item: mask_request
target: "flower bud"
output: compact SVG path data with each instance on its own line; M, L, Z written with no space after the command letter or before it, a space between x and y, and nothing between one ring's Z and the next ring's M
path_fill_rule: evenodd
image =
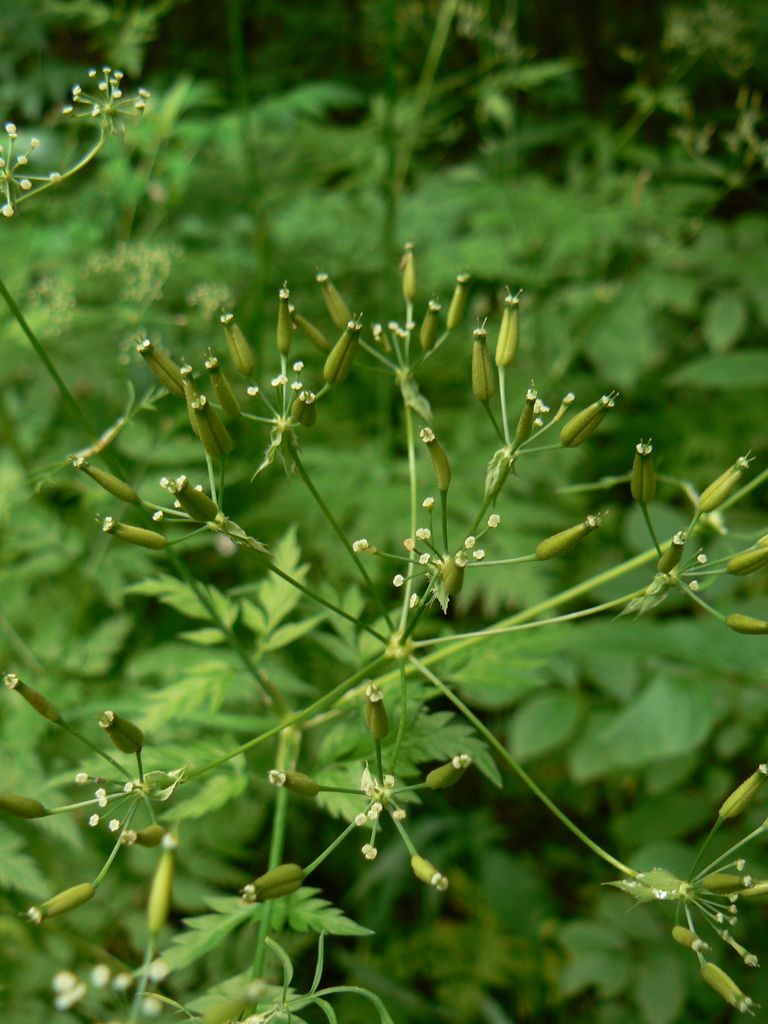
M533 429L534 413L537 396L535 388L531 387L526 391L525 402L516 427L515 434L515 447L517 448L530 438Z
M448 886L448 879L436 869L434 865L425 858L419 855L414 855L411 859L411 867L416 877L421 881L436 888L440 891L445 891Z
M220 366L217 356L210 355L203 365L208 372L215 394L225 416L232 419L240 414L240 405L233 391L230 383Z
M317 406L314 395L309 392L303 392L293 401L291 409L291 417L294 422L298 423L307 428L313 426L317 419Z
M211 458L222 459L232 450L233 442L223 423L204 395L200 395L197 399L193 400L189 408L191 424L206 452Z
M59 712L44 696L21 681L15 673L9 673L4 676L4 683L7 688L16 692L40 715L55 724L59 724L62 720Z
M707 961L701 967L701 978L722 997L726 1002L743 1013L752 1006L752 1000L742 992L732 979L717 965Z
M168 917L171 901L173 880L175 872L177 841L169 832L162 838L162 850L159 862L155 871L151 885L147 909L147 922L150 933L154 936L158 934L166 922Z
M678 531L673 537L669 545L662 554L657 563L657 570L659 573L668 574L678 565L681 559L686 540L686 536L685 531Z
M731 613L726 618L726 625L735 632L747 635L761 635L768 634L768 621L760 620L751 616L740 613Z
M672 936L674 941L697 952L705 950L709 948L707 943L700 939L691 929L676 924L672 929Z
M492 364L487 346L487 333L484 327L477 327L473 333L473 339L471 369L472 391L476 398L482 402L488 402L495 392L496 383Z
M468 283L470 279L469 274L463 273L458 275L457 274L454 292L450 303L446 321L446 327L448 331L454 330L462 320L466 310L468 299Z
M736 892L740 892L744 887L743 877L737 874L722 872L713 872L702 878L698 884L707 891L712 893L725 894Z
M757 547L735 554L728 562L726 568L728 573L732 575L743 576L748 575L763 568L768 565L768 547Z
M423 320L420 328L419 337L420 346L423 352L430 351L436 342L439 332L439 314L441 310L441 305L436 300L430 300Z
M720 818L732 818L740 814L749 805L765 783L768 775L768 764L761 764L751 775L728 796L719 809L718 814Z
M603 396L598 400L579 412L564 425L560 433L560 440L562 445L568 447L575 447L581 444L595 432L605 416L608 410L614 407L617 393L612 392Z
M384 739L389 733L390 727L387 713L380 688L375 683L370 683L366 689L366 696L365 717L366 725L373 739L379 741Z
M179 397L184 397L184 391L179 367L166 353L151 343L149 339L145 338L138 341L136 347L138 352L161 384L166 387L168 391Z
M151 848L159 846L162 842L167 833L161 825L153 824L137 831L135 840L136 844L144 847Z
M588 515L586 519L582 522L559 532L541 541L535 549L535 555L537 560L545 560L562 555L600 525L600 516Z
M141 751L144 743L144 736L142 730L133 723L117 715L112 710L107 710L99 717L99 725L104 729L116 748L125 753L137 753Z
M450 596L454 596L460 592L463 586L466 564L462 559L461 555L455 556L447 556L441 563L440 573L446 594Z
M20 818L29 819L33 819L45 816L49 813L42 803L37 800L14 794L0 793L0 810Z
M256 359L253 351L239 326L236 322L232 313L221 315L220 322L224 329L229 352L234 366L243 376L250 376L256 368Z
M289 791L306 798L315 798L320 790L318 783L308 775L296 771L273 769L268 774L270 783L279 787L283 787Z
M109 472L90 465L83 457L72 457L71 461L74 468L83 472L109 493L119 500L127 503L136 504L140 503L140 498L133 488L126 482Z
M501 368L509 366L514 360L518 351L519 337L519 296L507 294L501 320L495 355L496 365Z
M88 901L95 895L96 889L92 883L82 883L65 889L37 907L31 907L27 912L28 918L34 923L39 924L43 920L61 914L79 907Z
M209 522L217 519L219 511L214 501L203 491L191 486L187 477L182 475L169 485L169 489L181 506L193 520L201 522Z
M403 297L407 303L414 303L416 296L416 277L414 247L413 243L407 242L404 247L404 252L401 264Z
M741 457L705 489L702 493L699 500L699 512L706 513L714 511L726 500L736 487L743 473L749 466L751 460L748 454Z
M301 887L303 879L303 870L298 864L286 863L273 868L257 878L242 890L244 900L248 902L264 902L290 894L296 891Z
M278 352L282 355L287 357L290 351L293 329L289 308L289 304L290 292L285 283L279 292L279 301L276 339Z
M426 783L429 788L436 789L449 788L458 782L462 777L471 763L470 755L462 754L454 757L448 762L430 771L426 777Z
M450 465L444 450L430 427L424 427L420 432L420 438L427 446L436 480L439 490L446 492L449 487L451 479Z
M106 517L103 522L102 531L119 539L135 545L155 550L160 550L166 546L166 538L161 534L155 531L129 525L118 522L111 517Z
M330 350L331 344L318 328L300 314L294 310L292 314L294 322L312 344L321 352L326 353Z
M631 478L631 492L633 500L641 504L646 504L654 499L656 491L656 477L652 459L652 446L650 442L646 443L641 441L636 445Z
M320 272L316 276L316 282L320 285L325 303L329 314L335 326L340 329L344 329L352 318L352 314L327 273Z
M342 383L346 378L355 356L358 345L361 328L359 321L350 319L346 324L346 328L326 358L323 369L323 377L328 383L335 384Z

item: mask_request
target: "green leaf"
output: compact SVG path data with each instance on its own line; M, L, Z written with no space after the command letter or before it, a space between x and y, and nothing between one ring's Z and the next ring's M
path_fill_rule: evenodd
M606 379L615 382L617 386L627 388L634 384L642 373L651 367L658 356L653 327L649 314L644 282L640 280L623 286L604 311L599 312L594 326L589 333L584 350Z
M569 739L578 724L582 711L582 703L578 694L564 690L536 694L517 711L512 720L510 738L512 753L521 761L526 761L557 749Z
M126 593L154 597L187 617L208 621L215 621L196 589L169 575L163 574L126 587ZM238 617L239 607L213 586L199 583L197 588L205 594L218 615L226 625L232 626Z
M292 895L274 902L273 925L276 929L287 926L296 931L305 932L327 933L336 935L361 936L375 934L369 929L365 928L345 916L340 909L332 905L329 901L315 895L320 889L309 887L303 887Z
M297 622L292 622L279 627L270 634L260 649L264 652L271 652L287 646L314 630L318 624L326 618L324 612Z
M686 988L681 965L679 958L670 955L669 950L646 951L637 966L634 988L634 997L640 1011L644 1024L671 1024L679 1018L685 1002Z
M109 671L117 654L122 647L133 625L131 617L125 615L112 617L102 622L84 638L79 638L76 647L68 652L64 665L64 671L81 676L101 676Z
M183 919L185 930L176 933L170 946L164 950L163 956L172 971L187 967L217 947L237 928L248 922L258 920L263 911L264 904L245 905L237 896L208 900L208 905L216 912Z
M744 332L748 322L748 312L746 304L741 295L735 291L717 292L705 305L702 328L705 340L712 351L719 354L726 352L737 342Z
M473 727L457 717L453 712L445 711L428 713L424 710L406 731L402 747L403 754L416 764L432 761L446 761L457 754L468 753L477 767L494 785L501 787L502 781L500 772L484 741L478 737Z
M545 683L544 671L552 646L543 635L544 631L532 631L527 634L510 634L493 637L449 656L444 664L452 682L473 705L492 710L510 706Z
M690 362L668 378L668 384L677 387L689 387L715 391L740 391L744 389L765 388L768 384L768 353L754 350L742 350L737 352L704 358Z
M215 646L227 642L227 634L217 627L202 627L198 629L185 631L178 634L180 639L202 646Z
M49 895L50 886L34 860L24 850L24 842L21 836L4 827L0 833L0 888L11 889L30 896L39 901Z
M220 774L210 777L200 786L195 787L193 794L172 805L167 813L168 818L176 821L201 818L227 804L242 794L247 786L247 777L244 772L236 774Z

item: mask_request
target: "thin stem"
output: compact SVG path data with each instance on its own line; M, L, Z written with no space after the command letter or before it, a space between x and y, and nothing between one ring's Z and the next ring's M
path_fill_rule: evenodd
M726 616L721 613L714 608L697 595L686 583L679 581L680 589L691 599L716 619L723 623L726 621Z
M687 881L690 883L692 879L696 876L697 869L707 849L722 825L724 820L719 815L703 842L697 854L689 874Z
M441 517L442 531L443 549L445 554L449 553L448 532L448 495L446 490L440 490Z
M130 772L110 755L102 750L89 739L77 731L64 719L60 719L59 723L61 727L109 763L128 779L132 778Z
M122 845L123 835L128 828L133 817L138 807L138 802L134 802L127 814L121 828L119 836L107 860L93 882L94 887L98 887L101 883L108 872L118 853Z
M662 553L661 547L653 525L647 505L645 502L641 502L640 507L651 538L654 544L659 557L661 557Z
M320 865L344 840L357 826L353 820L343 831L321 854L304 869L303 876L305 879L320 866Z
M143 767L142 754L141 750L136 751L136 756L138 772L139 779L143 784L144 780L144 772Z
M66 171L60 173L58 177L53 180L48 179L47 182L36 188L20 195L16 198L15 205L19 205L22 202L29 199L47 189L58 185L80 171L89 163L93 160L103 146L105 141L105 134L103 129L101 129L100 136L96 143L79 161Z
M485 401L481 403L487 414L502 444L506 444L505 437L490 407L490 401Z
M380 739L375 739L374 742L376 764L379 784L383 784L384 774L382 758L382 747Z
M411 856L418 856L418 853L406 830L402 824L402 822L390 814L390 817L393 822L403 841Z
M410 537L415 540L417 526L417 515L418 487L415 448L415 435L412 409L404 399L403 405L406 428L408 469L409 474ZM401 633L404 628L408 613L411 595L413 591L413 577L409 572L403 597L399 627ZM415 552L409 552L409 560L412 565L417 562Z
M395 773L405 733L407 713L408 681L403 660L399 658L400 684L400 715L391 762L391 770L393 774Z
M763 823L742 839L730 847L715 859L695 876L694 880L700 878L716 869L734 853L746 845L759 836L765 833L766 829L765 823Z
M466 568L508 565L526 563L537 560L535 553L514 557L509 559L487 560L468 562Z
M502 366L497 367L498 373L500 403L502 418L503 436L504 442L508 447L511 443L506 394L506 368Z
M133 999L127 1024L137 1024L142 1011L142 1005L148 982L148 976L149 966L153 958L155 946L154 942L154 938L151 934L148 938L138 986Z

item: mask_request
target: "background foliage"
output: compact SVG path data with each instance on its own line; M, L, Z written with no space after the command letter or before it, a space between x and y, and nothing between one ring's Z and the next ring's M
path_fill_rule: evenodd
M660 472L703 484L747 449L766 459L768 223L764 193L768 151L762 96L768 82L768 22L760 0L632 5L368 0L323 3L31 0L0 8L0 95L4 116L41 136L41 161L58 166L77 145L55 112L89 63L109 62L153 90L152 113L74 182L4 224L3 274L93 422L105 428L147 380L127 346L139 329L197 360L217 336L219 307L233 305L264 360L271 358L275 292L286 277L308 315L321 317L313 273L326 268L368 320L391 318L398 254L405 238L416 242L421 294L447 293L458 269L472 272L472 314L498 311L505 285L524 288L521 387L531 378L550 396L572 389L586 399L618 387L620 412L574 460L546 456L501 504L510 551L598 505L613 513L598 542L553 569L473 575L454 613L468 629L526 605L648 546L624 482L637 438L652 433ZM395 843L371 866L347 850L325 864L316 883L353 921L328 942L329 972L380 992L397 1021L655 1023L726 1019L718 999L696 983L689 953L669 947L665 918L599 887L606 875L515 782L500 789L478 771L457 789L424 803L415 831L451 865L453 884L444 902L418 890ZM451 665L451 681L572 816L636 867L684 865L725 792L767 755L764 649L671 602L652 618L576 624L494 643ZM102 707L117 703L149 732L159 760L197 763L258 731L252 691L235 656L210 633L205 612L146 555L109 546L92 524L110 505L71 473L64 458L86 442L14 324L5 314L0 325L0 661L45 678L49 693L88 727ZM73 883L72 863L98 868L109 841L58 817L29 827L0 824L0 935L3 1019L31 1024L51 1020L50 975L97 961L94 942L132 963L142 945L143 893L153 862L142 850L120 861L109 882L109 900L84 907L75 922L32 932L15 914L42 893ZM320 420L306 457L351 533L391 547L408 531L397 397L387 382L358 373L335 400L333 421ZM316 609L203 541L185 553L265 672L297 699L331 686L354 658L346 632L317 624ZM226 901L266 858L272 795L263 781L273 750L240 761L176 807L185 838L173 920L227 911ZM277 468L248 485L264 439L242 435L232 474L238 518L253 535L279 543L281 565L307 566L354 609L360 592L318 516ZM492 435L468 389L467 353L454 340L424 384L459 477L456 493L477 493ZM2 786L64 802L81 753L10 701L2 702ZM121 433L117 450L149 480L200 464L183 423L159 406ZM220 948L174 946L180 991L197 992L249 965L255 932L248 925ZM335 770L361 754L362 724L351 710L311 748L310 762ZM299 858L323 847L338 831L331 818L290 809L289 846ZM721 583L721 600L768 619L765 581ZM315 926L309 910L287 941L301 978L311 979ZM468 733L453 719L436 740L431 722L420 739L438 760ZM757 497L727 518L733 537L765 525ZM669 486L657 511L663 532L679 527L680 492ZM443 25L449 30L431 88L428 53ZM768 1005L768 982L754 974L748 990ZM764 920L756 908L750 921L756 953ZM359 1008L341 1003L341 1020L358 1020Z

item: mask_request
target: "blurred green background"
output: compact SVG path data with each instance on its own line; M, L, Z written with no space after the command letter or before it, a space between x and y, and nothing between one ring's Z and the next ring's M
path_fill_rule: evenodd
M447 302L456 272L472 273L471 317L420 378L456 473L454 512L470 518L495 440L468 387L469 340L475 316L497 317L506 286L524 289L522 349L511 394L522 396L532 378L553 408L568 389L586 403L615 387L621 399L599 434L571 458L546 453L504 497L496 557L531 549L530 542L599 508L612 512L598 539L555 568L472 574L453 614L461 629L484 624L647 548L648 541L624 481L639 437L652 437L663 485L654 515L665 536L688 521L681 479L702 487L749 448L766 464L768 373L768 135L762 95L768 86L768 18L764 2L458 2L430 0L101 3L90 0L0 2L0 104L3 116L42 140L36 166L58 169L88 147L89 127L64 125L57 111L90 65L110 64L153 92L150 112L81 174L3 222L2 275L93 424L104 430L150 382L130 343L140 330L195 363L220 340L219 312L233 307L271 376L277 288L287 279L299 309L328 329L313 275L326 269L367 324L402 318L397 265L404 240L416 243L420 312L433 294ZM665 1024L726 1020L730 1012L697 982L694 958L668 941L669 919L599 887L608 877L516 783L497 789L479 776L421 808L415 832L451 867L453 886L443 905L414 890L401 850L392 843L372 868L350 852L322 868L323 892L376 936L330 940L329 972L380 992L397 1022ZM623 860L684 871L723 794L768 754L765 644L731 634L672 599L647 619L577 624L494 645L453 669L453 679L549 792ZM113 508L66 467L66 455L88 443L13 320L3 310L0 326L0 666L27 673L88 726L107 700L152 728L160 749L178 765L251 736L259 722L232 653L194 642L186 609L134 585L161 571L149 554L107 546L93 519ZM59 968L87 969L105 950L136 963L150 856L125 857L110 877L109 905L92 903L72 923L31 932L16 912L103 861L109 842L76 822L57 820L42 826L0 824L0 1008L9 1024L51 1021L50 975ZM307 461L351 534L391 548L407 531L407 479L397 390L361 362L307 441ZM211 790L187 821L175 919L206 912L206 898L233 893L266 858L271 796L262 781L272 751ZM348 565L314 509L277 466L249 485L267 438L239 427L237 456L228 468L234 516L254 535L292 550L294 531L312 575L357 601ZM2 788L64 799L80 753L7 699L0 714ZM115 449L151 489L161 474L202 470L183 418L163 402L121 432ZM262 656L262 665L303 703L344 676L338 646L319 636ZM249 964L254 934L243 932L178 975L178 993L197 994ZM253 584L253 566L223 557L204 539L184 555L196 575L224 591ZM713 552L726 553L767 527L761 492L708 529ZM339 829L327 816L291 813L288 845L296 857L312 857ZM754 578L719 583L712 603L768 618L766 582ZM307 757L320 765L357 753L329 733ZM766 956L764 910L742 921L746 946ZM314 942L294 935L287 944L308 979ZM743 985L768 1006L768 983L755 971ZM317 368L317 354L297 341L297 353ZM753 874L768 871L768 857L756 850ZM359 1021L359 1008L341 1006L340 1020ZM597 600L618 595L618 584L594 591Z

